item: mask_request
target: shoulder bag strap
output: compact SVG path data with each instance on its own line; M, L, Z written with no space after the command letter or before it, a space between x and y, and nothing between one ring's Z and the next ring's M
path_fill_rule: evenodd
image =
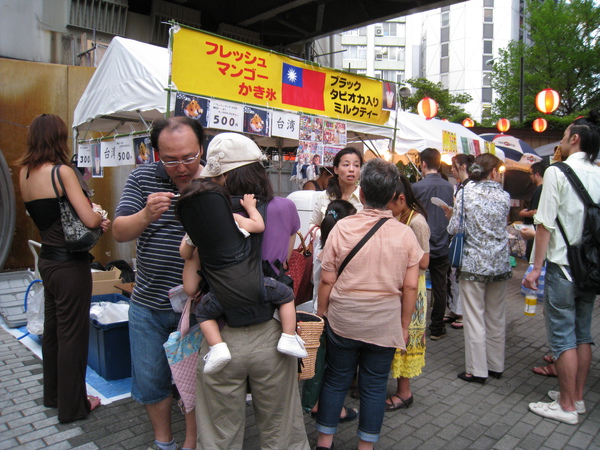
M464 227L463 223L464 219L464 185L463 188L461 190L461 210L459 220L459 232L464 232Z
M57 198L60 198L59 192L58 192L55 180L55 174L59 174L59 167L62 165L54 165L52 169L51 174L51 178L52 184L55 194ZM63 188L63 193L64 191L64 186ZM61 182L61 186L62 188L62 184ZM60 177L59 180L60 182ZM65 194L66 196L66 191Z
M390 217L383 218L378 221L357 244L350 252L342 263L338 271L338 277L339 277L347 265L356 254L364 245L375 233L389 218Z

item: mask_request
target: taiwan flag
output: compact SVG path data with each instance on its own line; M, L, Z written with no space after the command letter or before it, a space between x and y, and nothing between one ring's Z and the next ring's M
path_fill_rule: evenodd
M326 74L324 73L297 67L283 62L282 77L282 103L302 108L308 108L321 111L325 111L323 93L325 85Z

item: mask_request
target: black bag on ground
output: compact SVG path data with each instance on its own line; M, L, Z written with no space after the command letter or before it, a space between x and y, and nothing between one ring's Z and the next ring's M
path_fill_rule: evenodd
M574 283L580 290L587 291L593 291L600 295L600 204L594 203L589 194L571 167L564 163L560 162L553 165L557 167L563 172L585 205L585 216L581 243L575 246L570 244L567 238L559 218L557 216L557 223L567 247L567 254L570 268Z

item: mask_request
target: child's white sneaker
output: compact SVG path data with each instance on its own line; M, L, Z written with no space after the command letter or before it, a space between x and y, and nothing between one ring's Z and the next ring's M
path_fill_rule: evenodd
M308 355L305 349L304 342L298 334L292 335L282 333L282 334L277 346L277 350L282 353L290 355L299 358L304 358L308 356Z
M231 359L231 355L227 345L224 341L213 346L211 346L209 352L205 355L203 359L205 363L204 368L204 374L211 374L216 373L223 369L227 365Z

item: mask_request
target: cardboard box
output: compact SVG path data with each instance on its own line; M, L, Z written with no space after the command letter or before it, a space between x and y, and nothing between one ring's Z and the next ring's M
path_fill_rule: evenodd
M113 380L131 377L131 360L129 340L129 330L127 321L108 324L102 324L90 319L88 365L106 380ZM128 302L128 298L119 294L110 294L106 295L92 296L92 302L115 302L124 301Z
M102 271L92 272L93 285L92 296L117 293L122 292L114 285L122 283L121 276L121 272L118 268L114 267L108 271Z

